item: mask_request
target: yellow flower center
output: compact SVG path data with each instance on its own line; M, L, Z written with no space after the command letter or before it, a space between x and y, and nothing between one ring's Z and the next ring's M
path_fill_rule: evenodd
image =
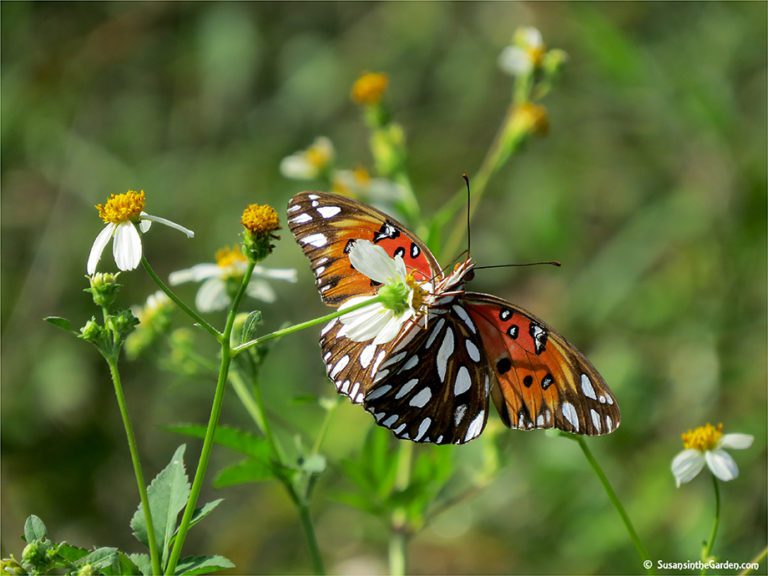
M250 204L244 211L241 218L241 223L247 230L253 234L262 235L268 234L279 229L279 218L277 213L270 205Z
M319 170L327 166L331 159L331 150L324 146L312 146L304 152L306 161L313 167Z
M366 186L371 182L371 177L368 171L362 166L359 166L353 170L353 175L356 183L361 186Z
M525 50L534 68L540 65L546 52L545 48L542 46L527 46Z
M721 423L715 427L708 423L706 425L698 427L681 434L682 441L685 449L694 449L702 452L714 449L723 435L723 424Z
M225 270L228 270L236 266L241 263L246 263L247 259L238 245L233 245L232 247L226 246L218 250L215 254L216 265Z
M528 102L517 106L513 114L512 123L516 125L517 129L523 131L533 134L538 134L545 135L548 130L548 117L546 107Z
M389 80L388 75L381 73L363 73L355 82L351 91L351 98L356 104L363 105L369 105L379 103L388 86Z
M121 194L112 194L104 205L100 204L95 206L102 220L107 223L119 224L123 222L137 220L145 205L145 194L143 190L138 192L130 190Z
M413 273L409 273L406 277L406 284L412 291L411 307L417 312L418 312L422 309L427 293L415 279Z

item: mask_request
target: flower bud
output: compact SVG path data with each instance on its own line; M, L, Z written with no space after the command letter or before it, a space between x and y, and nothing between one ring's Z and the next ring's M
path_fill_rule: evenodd
M355 104L367 106L379 104L388 86L389 78L386 74L380 73L364 73L354 83L350 94L351 98Z
M119 272L115 274L109 273L96 273L87 277L91 286L84 291L91 293L94 303L100 307L109 309L114 302L115 298L121 287L117 280Z
M101 341L104 333L104 328L92 317L80 330L80 338L86 341L96 344Z
M251 262L259 262L268 256L274 247L270 241L280 238L274 232L280 229L279 218L276 211L269 205L250 204L243 212L241 222L245 229L243 236L243 251L248 257Z

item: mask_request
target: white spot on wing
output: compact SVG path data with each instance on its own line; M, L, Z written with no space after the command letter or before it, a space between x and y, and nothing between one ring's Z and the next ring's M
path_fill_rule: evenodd
M406 427L406 423L402 423L398 428L393 431L397 434L400 434Z
M424 347L427 349L433 344L440 332L445 322L445 318L440 318L434 327Z
M465 414L467 409L467 405L461 405L456 408L454 415L455 426L459 425Z
M413 355L402 367L399 372L407 371L412 369L418 365L418 363L419 359L417 355Z
M300 214L293 218L289 220L289 222L299 224L311 221L312 218L311 215L305 212L305 213Z
M321 331L321 336L323 336L328 332L336 325L337 321L337 319L335 319L330 322L324 326L324 327Z
M563 402L561 409L562 413L564 417L573 427L577 433L579 429L579 421L577 412L575 408L571 403L567 402Z
M410 400L409 405L420 408L425 406L427 402L431 399L432 393L429 387L424 387Z
M612 405L615 403L610 395L606 395L606 398L607 404Z
M466 392L470 389L471 383L470 375L468 370L465 366L461 366L458 372L454 385L454 395L458 395L462 394Z
M325 245L328 239L322 233L317 233L299 239L302 243L309 244L316 247L321 247Z
M418 432L414 439L416 441L420 440L428 430L431 423L431 419L427 416L421 423L419 427Z
M476 334L476 328L474 324L468 314L464 308L458 305L453 305L453 309L456 313L461 319L464 323L471 331L474 334Z
M373 356L376 350L376 345L370 344L364 348L359 357L359 361L363 369L367 369L373 359Z
M301 206L298 204L294 204L287 209L287 212L291 213L301 209Z
M354 399L357 395L360 385L359 381L353 385L353 386L349 393L349 396Z
M311 200L315 200L319 198L320 197L316 194L309 194L308 197Z
M379 398L387 393L392 389L392 385L384 385L376 388L368 394L365 398L366 401L370 401Z
M438 375L441 382L444 382L447 368L447 363L454 349L454 341L453 332L450 327L448 327L444 338L437 353L437 365Z
M592 384L587 374L582 373L580 378L582 391L584 395L592 399L598 399L596 394Z
M345 355L339 360L330 373L330 377L333 378L337 376L347 365L349 362L349 356Z
M465 340L465 345L468 353L471 359L475 362L480 362L480 354L479 350L475 344L470 340Z
M375 378L374 376L373 382L375 383L381 380L389 374L389 370L383 369L376 373Z
M543 427L544 425L544 415L545 414L541 413L537 416L536 422L536 426L539 427Z
M321 207L317 209L323 218L330 218L336 215L341 212L341 208L336 206L324 206L326 207Z
M396 394L395 399L399 399L408 394L418 383L418 379L411 379L402 386Z
M381 350L381 351L374 362L370 372L373 376L378 370L379 366L383 360L385 355L386 355L386 350Z
M478 414L472 421L469 426L466 434L464 440L465 442L470 440L474 438L479 435L482 429L484 422L484 410L481 410Z
M398 420L399 416L400 415L394 414L382 422L383 426L390 427Z
M340 387L341 392L346 394L347 392L348 394L350 384L350 380L345 380Z
M590 411L592 422L594 426L598 433L601 431L601 421L599 413L595 410L594 409L590 409Z
M382 364L381 368L386 368L398 362L407 355L407 351L405 351L391 357L383 364Z
M606 415L605 419L606 423L606 431L610 433L613 429L613 424L612 420L610 416Z

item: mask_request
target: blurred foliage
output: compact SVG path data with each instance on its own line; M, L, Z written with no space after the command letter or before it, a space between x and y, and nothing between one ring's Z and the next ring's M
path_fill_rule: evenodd
M66 540L134 547L122 520L131 516L137 498L108 374L97 355L40 320L50 314L83 321L93 312L82 290L88 249L101 226L92 205L132 187L147 190L148 209L195 229L194 242L174 233L151 233L144 246L156 270L164 274L209 259L214 247L234 242L241 210L251 201L283 206L299 186L279 176L280 159L326 134L347 166L370 165L365 128L347 93L362 70L387 71L391 103L407 133L411 178L425 214L432 214L459 188L461 172L476 169L506 110L510 83L495 62L517 25L533 24L571 59L549 100L550 132L495 176L474 220L473 257L483 265L557 257L564 268L479 273L473 287L511 299L545 318L586 351L621 401L624 422L617 433L591 443L655 559L695 559L712 517L711 486L703 478L676 490L668 465L681 446L679 433L706 421L724 422L726 430L755 434L755 446L736 455L742 476L723 486L723 522L714 551L724 560L746 561L766 544L766 466L766 3L721 3L52 3L2 2L2 15L2 495L3 555L23 547L18 537L28 513L40 515ZM502 432L499 474L483 491L433 519L411 544L411 570L416 573L638 573L638 562L618 519L575 444L537 434ZM290 501L273 482L214 489L208 481L204 499L226 497L217 514L192 533L190 548L231 558L238 573L302 573L308 564ZM365 412L345 403L332 420L324 448L330 467L315 490L313 515L330 572L382 572L386 534L379 521L337 502L344 463L359 453L372 422ZM162 469L178 438L164 429L172 423L205 421L213 388L212 378L187 379L142 362L124 365L124 382L149 478ZM282 430L300 430L313 438L325 412L295 397L329 392L316 344L315 330L276 343L260 374L264 401ZM299 268L299 284L281 287L279 301L263 310L267 330L322 314L303 254L285 232L268 264ZM455 449L453 482L461 485L483 462L486 440ZM123 305L142 302L155 287L139 270L121 277ZM246 429L249 417L230 394L221 422ZM235 464L230 452L216 450L212 470ZM181 290L191 301L195 287Z

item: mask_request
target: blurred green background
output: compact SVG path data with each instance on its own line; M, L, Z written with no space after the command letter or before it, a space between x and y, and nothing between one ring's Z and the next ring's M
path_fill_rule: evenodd
M62 315L82 324L92 313L83 278L89 246L102 226L92 205L131 187L147 190L148 210L195 229L194 241L160 227L146 237L145 250L158 271L164 274L212 258L215 249L236 239L240 211L249 202L270 202L281 210L303 184L280 177L279 160L322 134L333 139L342 166L370 165L366 130L347 93L363 70L383 70L392 77L388 99L408 133L411 174L425 213L432 213L459 188L461 172L476 170L508 106L511 80L498 69L495 58L519 25L537 25L548 44L571 55L564 76L546 101L552 125L548 138L536 140L492 180L473 227L473 257L482 264L558 258L564 267L480 272L472 288L504 296L546 318L590 356L620 400L624 420L617 434L591 441L654 559L695 560L710 525L713 505L710 482L701 477L677 490L669 467L682 431L710 420L755 436L753 448L735 454L742 476L723 486L723 521L715 549L722 560L748 561L766 544L766 3L48 3L2 2L2 540L3 554L21 552L23 519L31 512L43 517L54 537L82 545L114 545L138 551L127 524L138 500L108 373L96 351L41 322L44 315ZM575 444L534 433L507 432L503 468L493 484L472 500L442 515L411 542L411 569L415 573L638 573L642 570L615 512ZM190 536L188 551L225 554L239 566L233 573L307 573L309 564L294 510L276 482L219 490L207 485L202 498L226 497L224 504ZM380 573L386 571L386 530L380 522L332 499L346 483L336 463L356 453L372 420L363 410L345 403L333 420L325 448L331 465L315 493L313 513L328 568L338 574ZM187 380L140 362L124 365L126 390L148 476L156 474L182 440L162 427L178 421L204 422L215 382ZM292 401L298 395L330 393L316 344L318 330L310 330L277 344L263 372L265 400L284 427L315 436L323 411ZM301 278L263 311L268 328L324 314L302 254L286 231L268 265L297 267ZM124 303L140 303L154 287L141 270L124 275ZM221 421L249 428L244 410L230 394ZM465 477L481 446L479 441L455 451ZM232 455L217 449L211 470L233 461ZM195 287L181 289L191 300Z

